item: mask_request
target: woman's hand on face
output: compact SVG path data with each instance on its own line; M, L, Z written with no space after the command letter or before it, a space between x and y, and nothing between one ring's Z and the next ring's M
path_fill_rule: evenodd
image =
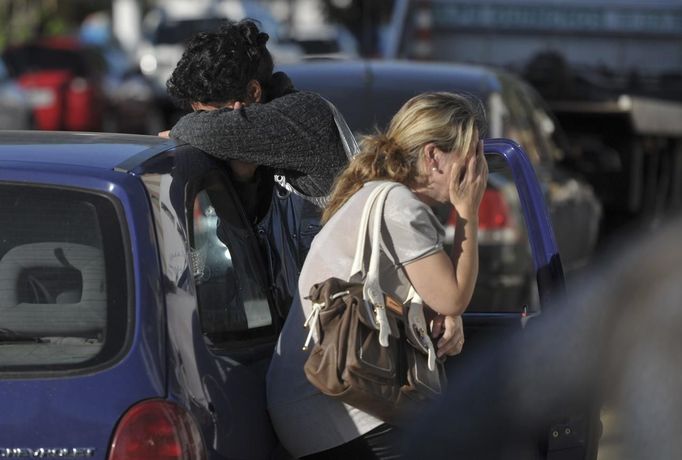
M464 156L458 159L451 169L450 192L450 200L460 216L468 218L477 216L478 210L487 184L488 168L483 151L483 141L479 140Z
M438 358L445 356L453 356L459 354L462 350L464 342L464 336L463 325L461 316L449 316L439 315L433 321L431 331L433 337L438 339L436 345Z

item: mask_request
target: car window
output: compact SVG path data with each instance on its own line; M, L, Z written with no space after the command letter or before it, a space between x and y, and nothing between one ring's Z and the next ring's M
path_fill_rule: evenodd
M274 332L273 318L258 252L254 250L253 231L245 225L239 205L227 185L216 175L194 196L192 208L192 263L198 299L202 331L215 345L232 347L242 341L272 336Z
M115 205L103 196L79 191L23 185L0 185L0 325L0 371L77 369L100 364L116 355L125 344L127 317L127 270L121 223Z

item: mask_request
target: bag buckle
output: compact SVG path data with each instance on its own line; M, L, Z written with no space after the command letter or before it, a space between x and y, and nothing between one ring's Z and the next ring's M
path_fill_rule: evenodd
M315 301L312 305L312 310L310 314L306 318L304 323L304 327L310 328L304 344L302 348L303 351L307 351L311 340L313 336L314 328L312 325L316 323L319 317L320 311L325 307L325 303L315 303Z

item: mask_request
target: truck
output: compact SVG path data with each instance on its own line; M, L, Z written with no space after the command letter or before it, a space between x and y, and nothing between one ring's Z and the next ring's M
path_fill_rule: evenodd
M605 209L600 242L627 228L655 224L682 208L682 4L674 0L662 0L654 3L629 0L613 0L549 2L538 0L482 0L478 2L463 0L395 0L384 46L384 57L437 61L464 62L503 67L521 76L537 89L556 116L571 149L562 162L593 185Z

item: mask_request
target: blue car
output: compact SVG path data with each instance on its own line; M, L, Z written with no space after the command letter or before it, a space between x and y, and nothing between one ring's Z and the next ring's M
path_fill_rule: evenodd
M273 347L284 319L272 300L267 257L225 170L227 166L186 145L152 136L50 132L0 131L0 458L190 459L271 458L280 451L266 412L264 379ZM486 153L492 173L507 175L515 183L524 216L542 305L563 289L562 267L539 184L524 151L511 140L486 140ZM465 319L468 344L483 343L500 329L523 327L522 314L504 313L470 313Z

